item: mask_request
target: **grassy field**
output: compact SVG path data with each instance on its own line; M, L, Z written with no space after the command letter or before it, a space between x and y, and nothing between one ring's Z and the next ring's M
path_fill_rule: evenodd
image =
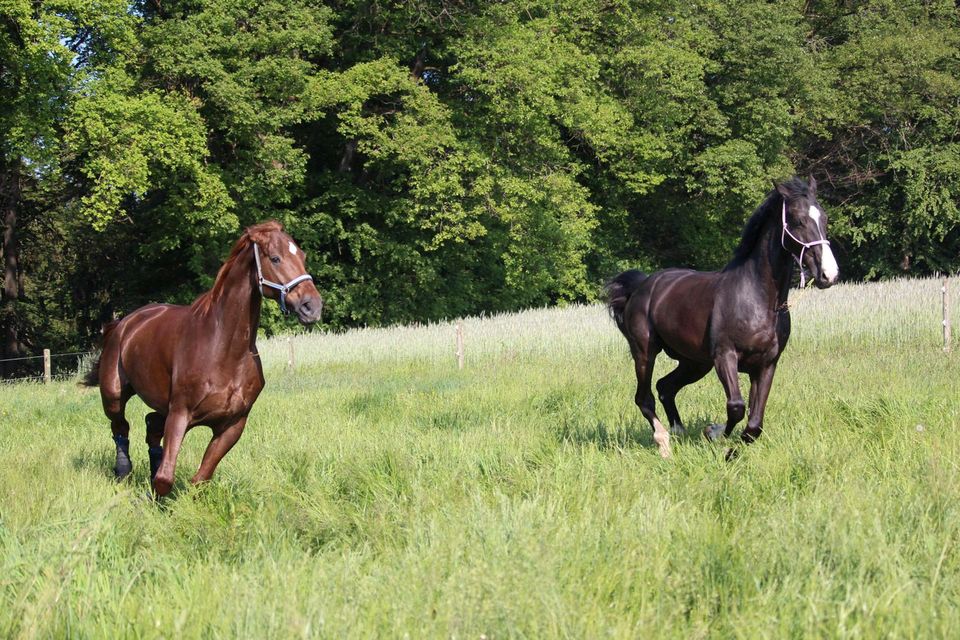
M616 638L951 637L960 627L960 355L941 350L939 283L928 279L794 293L794 334L774 382L763 438L731 463L723 462L725 446L701 439L700 429L724 415L722 390L714 375L686 390L678 400L692 435L673 439L673 458L662 461L633 402L634 380L625 342L600 307L575 307L465 320L466 368L457 371L452 324L278 338L261 342L268 382L243 437L209 485L188 486L209 435L203 428L190 432L182 452L172 496L158 504L149 497L142 403L130 402L135 473L119 486L111 478L113 447L96 391L70 384L0 386L0 637L246 637ZM290 344L296 356L295 372L285 366ZM671 362L662 357L656 373L665 374Z

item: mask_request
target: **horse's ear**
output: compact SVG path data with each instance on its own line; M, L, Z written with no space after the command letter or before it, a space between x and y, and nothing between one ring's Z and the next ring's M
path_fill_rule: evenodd
M811 175L809 179L808 186L809 184L809 190L811 194L816 194L817 184L815 178Z
M773 185L776 190L785 200L789 198L789 190L782 184L773 181Z

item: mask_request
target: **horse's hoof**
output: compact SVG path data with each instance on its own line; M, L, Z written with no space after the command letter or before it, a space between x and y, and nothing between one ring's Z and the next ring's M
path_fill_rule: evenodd
M680 436L686 436L686 430L682 424L676 424L670 426L669 431L671 435Z
M657 445L660 449L660 458L670 458L670 437L665 433L661 435L658 433L653 435L653 441L657 443Z
M171 490L173 485L173 481L164 478L154 477L153 482L153 488L158 497L162 497L168 494Z
M703 434L709 441L716 441L723 437L725 432L725 426L721 424L715 423L704 428Z

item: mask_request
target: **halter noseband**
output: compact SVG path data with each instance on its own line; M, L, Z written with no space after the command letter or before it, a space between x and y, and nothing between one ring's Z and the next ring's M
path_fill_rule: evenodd
M258 245L255 241L253 244L259 288L263 297L263 286L267 286L280 291L280 308L285 315L289 312L286 306L285 301L286 295L295 287L302 282L308 280L313 281L312 275L306 274L301 275L284 284L280 284L269 280L263 277Z
M803 242L791 233L788 227L786 215L787 207L786 198L783 198L782 213L782 223L781 246L795 258L800 270L800 288L804 288L806 283L806 279L802 262L804 251L808 248L819 245L830 245L829 241L822 237L822 233L818 223L817 227L818 231L821 235L821 239L810 242ZM799 256L796 255L785 246L785 236L791 237L801 248Z

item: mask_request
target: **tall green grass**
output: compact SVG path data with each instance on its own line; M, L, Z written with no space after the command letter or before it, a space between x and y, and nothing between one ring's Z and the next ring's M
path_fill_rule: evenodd
M732 463L723 462L724 446L707 443L698 432L723 414L723 393L713 375L684 391L678 402L692 435L674 439L674 456L662 461L632 400L635 382L625 343L600 306L580 306L464 320L466 368L457 370L453 323L261 340L268 384L237 447L225 458L212 482L196 489L187 484L207 442L205 429L190 432L181 455L174 493L160 504L149 498L142 403L130 402L135 473L120 486L111 480L112 445L96 392L71 384L0 386L0 636L5 637L797 637L949 637L960 627L960 435L960 361L941 350L939 282L928 279L793 293L794 334L774 381L763 438ZM296 369L286 369L289 343L294 347ZM667 373L671 362L663 356L656 373Z

